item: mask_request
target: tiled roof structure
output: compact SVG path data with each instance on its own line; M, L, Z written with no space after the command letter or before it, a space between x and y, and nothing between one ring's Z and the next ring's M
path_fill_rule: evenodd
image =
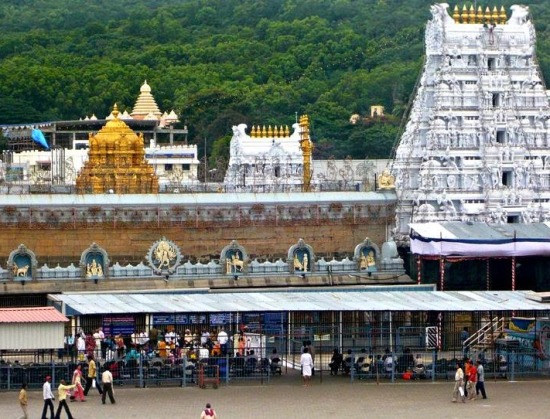
M12 308L0 309L0 323L48 323L65 322L70 321L63 314L53 307L26 307L24 308Z

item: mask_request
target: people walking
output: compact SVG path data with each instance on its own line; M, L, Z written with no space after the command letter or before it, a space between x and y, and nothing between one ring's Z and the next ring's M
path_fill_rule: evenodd
M60 419L61 411L63 407L67 415L68 419L74 419L71 413L66 400L68 393L68 391L73 389L76 387L74 384L66 385L65 380L61 380L61 382L58 388L58 394L59 402L57 410L55 415L55 419Z
M473 401L476 397L477 379L477 369L475 365L474 365L472 361L469 369L468 380L468 399Z
M456 366L455 379L455 383L452 396L452 402L456 403L459 396L460 396L461 400L465 403L465 397L463 385L464 379L464 373L459 363L457 361Z
M210 403L207 403L205 409L202 410L201 414L200 419L217 419L217 416L215 410L212 408Z
M50 411L50 419L54 419L54 405L53 401L55 398L51 389L51 377L46 375L45 380L43 387L43 393L44 405L42 413L41 419L47 419L47 414L48 408Z
M483 399L487 399L486 391L484 385L484 369L483 364L479 359L477 362L477 378L476 391L476 395L478 395L481 393Z
M23 412L23 416L21 416L21 419L28 419L28 410L27 412L28 406L28 397L26 389L27 389L27 385L28 384L24 383L21 385L21 389L18 398L20 406Z
M92 355L88 355L88 371L86 381L86 386L84 390L84 395L87 396L90 388L94 386L94 380L96 380L95 385L100 395L102 394L102 390L99 384L96 379L97 375L97 370L96 365L94 359Z
M108 365L107 367L106 365L105 370L102 374L103 393L102 394L102 404L106 404L106 395L108 395L110 400L111 404L115 404L116 403L113 392L113 377Z
M301 357L300 362L302 369L302 373L304 386L310 386L313 367L313 360L310 353L308 348L304 346L303 351Z
M72 396L70 397L71 401L78 400L82 401L83 402L85 401L84 390L82 386L81 377L82 379L82 367L80 363L73 372L72 383L76 386Z

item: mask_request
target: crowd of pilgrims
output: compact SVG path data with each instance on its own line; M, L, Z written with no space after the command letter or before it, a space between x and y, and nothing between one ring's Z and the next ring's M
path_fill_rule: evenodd
M79 361L84 361L88 356L92 356L96 359L105 361L132 360L160 358L165 362L174 362L185 357L192 361L233 354L233 347L236 356L246 357L255 355L250 340L246 337L247 326L240 328L239 334L234 339L222 327L212 332L205 329L201 334L193 333L187 328L183 336L176 332L173 328L161 330L154 327L148 331L136 332L128 336L117 335L113 336L106 336L100 327L92 333L87 333L82 329L75 336L66 336L65 341L66 351L70 357Z

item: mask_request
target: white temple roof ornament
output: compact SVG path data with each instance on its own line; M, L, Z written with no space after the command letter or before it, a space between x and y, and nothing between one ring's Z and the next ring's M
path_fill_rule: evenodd
M407 243L410 223L434 221L535 222L550 220L550 110L547 92L535 55L535 31L526 6L512 6L509 20L503 11L463 10L461 14L456 7L453 17L449 16L446 3L431 6L432 16L426 27L426 59L409 118L397 149L392 169L398 198L395 238L402 245Z
M133 118L138 120L147 119L160 119L162 114L151 92L151 88L145 80L140 89L140 94L138 98L131 114ZM150 117L152 114L153 118Z

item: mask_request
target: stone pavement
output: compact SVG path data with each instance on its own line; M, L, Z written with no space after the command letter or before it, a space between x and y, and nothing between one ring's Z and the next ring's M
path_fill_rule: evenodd
M155 387L149 388L115 387L115 394L118 403L102 405L98 393L91 390L85 403L78 402L68 403L75 419L184 418L197 419L206 402L210 402L217 411L220 419L271 418L275 419L296 418L388 418L427 419L476 417L481 418L507 418L544 417L550 409L550 401L547 396L550 382L543 379L515 382L501 380L485 382L489 399L460 403L451 403L452 382L440 381L433 383L429 381L406 382L399 380L394 384L383 382L378 385L373 381L356 381L352 384L344 377L323 376L323 383L317 375L310 388L303 387L299 376L294 373L273 378L269 384L249 383L237 383L215 389L200 389L196 387ZM15 419L21 416L16 391L1 391L0 396L0 419ZM29 394L29 414L31 419L39 418L42 408L41 391L31 390Z

